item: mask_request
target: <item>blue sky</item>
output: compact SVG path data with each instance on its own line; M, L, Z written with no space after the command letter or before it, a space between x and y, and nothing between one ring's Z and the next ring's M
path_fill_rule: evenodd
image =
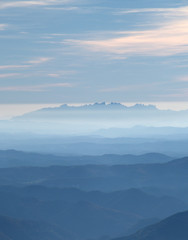
M188 94L188 1L165 0L102 0L98 1L86 0L0 0L0 104L45 104L68 103L83 103L100 101L135 102L187 102Z

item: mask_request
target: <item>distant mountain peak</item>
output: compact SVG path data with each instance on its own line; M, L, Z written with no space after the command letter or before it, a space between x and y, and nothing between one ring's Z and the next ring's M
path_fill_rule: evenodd
M83 121L92 123L95 118L100 119L104 122L105 119L107 123L110 123L119 117L123 123L123 119L131 119L136 122L134 125L138 124L138 120L140 116L145 118L146 120L151 118L154 113L156 120L156 114L162 112L153 105L137 104L131 106L127 106L122 103L116 102L109 102L111 103L103 102L97 102L83 105L75 105L63 104L57 107L53 107L43 108L36 111L27 113L21 116L19 116L12 119L23 120L30 119L28 120L38 119L48 121L54 119L61 119L61 121L66 121L71 122L75 121L79 122Z
M96 102L96 103L90 105L94 105L99 106L97 105L106 106L107 105L106 102L102 102L100 103Z
M142 104L138 104L138 103L134 105L129 108L133 108L138 110L142 110L146 109L151 110L158 110L158 108L154 105L149 104L149 105Z
M67 104L64 104L59 107L55 108L56 109L89 109L96 109L94 108L103 109L111 109L111 108L115 109L119 109L140 110L158 110L156 106L154 105L148 104L150 105L141 104L137 103L137 104L131 106L127 106L121 103L117 102L112 102L108 103L104 102L94 102L96 103L87 104L79 106L71 106Z

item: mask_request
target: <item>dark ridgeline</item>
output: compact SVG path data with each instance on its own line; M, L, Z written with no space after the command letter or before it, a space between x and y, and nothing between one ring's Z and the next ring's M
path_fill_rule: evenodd
M178 188L182 189L187 187L188 177L187 173L188 169L188 157L161 164L146 164L124 165L97 165L63 166L35 167L21 167L0 169L0 176L1 184L12 185L27 185L35 183L45 186L58 187L77 187L86 190L93 190L112 191L131 188L151 187L150 186L161 188L166 188L174 190Z
M11 151L6 152L2 151L1 156L3 163L3 154L6 159L10 159L12 164L18 161L18 166L10 168L0 168L0 216L9 216L4 219L3 217L0 225L5 226L17 235L10 235L6 232L0 231L1 235L6 239L17 240L16 236L19 236L21 240L29 239L34 240L32 236L46 240L50 235L53 240L60 239L77 240L100 239L110 239L131 234L142 228L157 222L175 213L188 210L188 194L184 194L188 189L188 178L187 174L188 166L188 158L184 158L170 161L163 163L148 164L116 165L96 165L31 167L21 167L24 157L31 163L33 158L36 165L37 160L39 165L44 163L45 159L52 161L53 155L43 155L33 154ZM57 157L53 161L59 161L65 158ZM158 154L156 157L165 156ZM36 224L38 228L32 227ZM0 230L5 228L0 226ZM26 238L28 233L30 237Z
M145 228L128 237L117 238L116 240L187 240L188 238L188 212L183 212L172 216L158 223Z
M151 153L139 155L128 154L124 155L112 154L107 154L99 156L87 156L89 155L81 156L57 156L49 154L42 154L36 153L26 152L11 150L0 150L0 168L16 167L27 166L40 166L38 167L47 166L55 166L53 165L63 166L88 165L86 164L103 165L131 164L146 163L164 163L169 161L173 159L173 158L163 154L155 153Z
M157 221L178 211L181 211L187 209L187 204L182 201L172 197L158 197L147 194L137 189L132 189L124 191L120 191L107 193L97 191L87 192L76 189L65 189L51 188L39 186L31 186L22 188L3 186L0 189L1 200L0 198L0 214L20 219L26 219L42 221L46 221L51 224L54 224L65 229L71 233L73 228L76 235L79 239L85 239L93 237L98 238L103 235L116 236L130 232L133 227L137 229L141 226L136 226L138 223L146 225ZM147 219L144 224L144 219Z
M156 240L163 240L160 234L164 234L160 226L151 231L146 230L161 225L161 220L174 214L188 209L188 157L175 159L166 155L158 153L150 153L139 155L126 154L122 155L118 154L114 154L74 156L59 156L11 150L0 151L0 239L5 240L36 240L40 239L45 240L87 240L91 239L98 240L103 240L115 238L132 234L139 230L135 235L131 235L128 239L143 240L136 237L149 236L144 240L155 239L154 233L159 239ZM108 147L124 146L128 139L104 139L94 138L92 144L102 144L104 140ZM79 140L88 138L80 137L75 143L70 140L72 147L76 144L82 144L86 149L87 144ZM143 140L138 139L137 143L142 145ZM148 228L147 225L158 224ZM62 146L67 140L67 138L63 140ZM165 240L171 240L167 236ZM119 145L113 144L117 141Z
M19 220L14 218L2 216L0 216L0 239L3 240L55 240L70 240L74 239L72 235L67 233L58 227L54 225L44 222L37 222L26 220Z
M28 132L23 134L17 133L12 130L10 134L6 133L2 134L0 140L1 149L13 149L30 153L34 152L49 155L49 154L59 156L71 156L74 160L79 159L79 156L87 156L81 159L85 163L91 160L95 164L100 164L99 163L100 158L95 158L96 162L94 160L93 156L111 155L112 155L112 159L107 156L109 161L104 161L105 164L111 164L116 155L116 160L120 162L121 158L117 155L124 155L129 164L133 160L137 164L139 159L134 159L129 159L130 155L145 155L141 160L147 162L152 161L152 157L148 156L148 152L154 154L154 158L156 157L153 162L159 162L161 158L159 154L170 156L174 158L180 157L188 155L188 147L187 149L188 142L187 138L188 132L188 128L150 128L136 127L129 129L115 129L111 131L117 133L118 130L121 134L110 134L111 130L107 129L104 134L102 130L97 133L92 133L92 136L63 136L47 134L40 135L39 133L34 135ZM31 154L26 156L28 161L32 156L34 160L37 156L33 156ZM20 161L24 159L20 152ZM50 160L50 156L46 156L46 160ZM19 153L15 153L15 157L16 159ZM0 154L1 157L4 153ZM76 164L74 161L72 163ZM53 160L55 160L54 156Z

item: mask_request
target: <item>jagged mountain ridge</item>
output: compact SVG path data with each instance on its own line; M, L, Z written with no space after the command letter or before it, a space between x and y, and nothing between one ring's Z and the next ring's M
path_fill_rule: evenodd
M165 110L159 110L156 106L152 105L136 104L129 107L124 105L120 103L100 103L88 104L80 106L73 106L65 104L59 107L38 109L39 110L24 114L24 115L15 117L12 119L11 124L17 124L14 128L19 129L28 128L37 131L49 132L49 130L56 133L62 132L65 134L72 134L76 133L80 134L88 132L90 133L97 130L105 128L105 129L114 128L126 128L132 127L137 125L150 126L179 126L183 127L187 126L185 120L188 119L188 110L181 111ZM7 127L11 128L10 123Z
M37 111L55 110L60 110L58 111L65 110L160 110L154 105L150 105L152 104L147 105L143 104L136 104L132 106L127 106L123 104L116 102L107 103L105 102L100 103L96 102L97 103L81 105L75 106L74 105L62 104L61 106L52 108L44 108Z
M63 113L69 114L71 112L76 113L76 114L80 113L83 115L88 112L92 113L93 111L95 114L99 111L100 115L103 112L112 112L116 111L127 112L149 111L155 112L157 111L161 111L154 105L135 104L135 105L129 107L120 103L113 102L111 103L104 103L106 102L98 103L97 102L93 104L88 104L77 106L65 104L61 105L58 107L54 107L44 108L28 113L25 114L21 116L15 117L12 119L19 119L37 117L41 117L47 114L52 114L51 117L55 117L54 114L57 113L56 117L62 117L62 116L58 114Z

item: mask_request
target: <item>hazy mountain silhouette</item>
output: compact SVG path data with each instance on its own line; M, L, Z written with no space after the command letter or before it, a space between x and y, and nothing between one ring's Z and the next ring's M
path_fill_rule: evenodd
M35 182L41 185L61 187L78 187L82 189L93 190L103 190L107 191L124 189L133 187L138 188L153 186L167 188L186 188L188 185L188 177L187 173L188 169L188 158L185 158L162 164L147 164L125 165L115 165L111 166L103 165L94 165L72 166L63 166L41 167L27 167L0 169L0 178L1 184L20 185L33 183Z
M58 156L51 155L26 152L12 150L8 150L4 151L0 150L0 168L8 167L31 166L41 166L64 165L77 165L94 164L109 165L126 164L149 163L163 163L172 160L172 158L166 155L155 153L150 153L138 156L134 155L116 155L108 154L100 156Z
M113 137L114 138L122 137L127 136L125 137L150 138L159 139L163 137L164 138L165 136L165 139L177 139L186 138L188 133L188 128L186 127L174 127L170 126L158 127L138 126L135 126L131 128L117 128L119 127L105 129L101 129L95 132L95 134L101 136L109 138Z
M60 228L54 225L43 222L39 222L24 220L20 220L13 218L2 216L0 216L0 239L3 240L42 240L40 239L47 240L52 240L50 239L57 240L68 240L75 239L70 235L72 234L68 234L60 229Z
M159 218L150 218L148 219L143 219L137 222L133 227L129 228L130 229L126 232L126 236L127 236L131 235L144 228L151 225L158 223L160 220Z
M1 191L0 208L0 214L7 215L16 218L28 219L32 220L45 221L49 223L54 224L64 229L68 232L74 233L78 239L98 238L104 235L114 236L114 237L119 235L119 233L125 233L127 229L136 223L140 219L143 217L130 213L126 213L110 208L101 206L92 202L84 201L77 201L74 203L65 201L61 199L52 201L42 200L32 197L27 196L23 197L16 193L7 193Z
M61 133L65 135L78 134L91 134L101 129L114 128L120 128L131 127L139 125L150 126L178 126L180 127L185 126L185 119L188 119L188 111L186 110L182 111L160 110L153 105L136 104L133 106L128 107L118 103L112 103L108 104L104 103L97 103L80 106L75 106L63 105L59 107L49 108L45 108L25 114L21 116L14 117L11 121L1 121L1 131L9 132L13 129L19 132L29 131L33 133L54 134L59 134Z
M159 188L178 190L181 188L188 189L188 158L177 159L162 163L155 163L123 165L80 165L37 167L22 167L0 168L0 215L7 216L24 221L37 221L41 223L45 221L48 225L48 229L55 229L51 232L57 234L56 238L50 237L55 240L60 236L68 236L68 233L72 233L69 239L74 240L98 239L108 235L108 239L126 235L156 221L178 212L187 210L187 202L182 201L177 194L177 198L168 195L168 189L163 195L157 196L145 192L137 188ZM49 162L54 160L54 156L50 155L33 154L13 151L2 151L0 154L2 160L11 159L11 161L36 161L42 162L49 157ZM154 159L161 156L166 160L166 156L155 154L146 154L143 159ZM116 157L122 157L124 156L104 155L102 161L108 160L110 156L111 161L115 161ZM99 158L95 156L85 160L89 161ZM57 161L61 160L65 157L57 157ZM82 157L74 157L78 160L82 161ZM25 235L23 240L28 239ZM28 229L25 234L30 231ZM6 233L2 232L6 237ZM44 239L41 234L41 239ZM50 227L52 225L56 227Z
M121 134L128 137L109 138L98 136L66 136L66 134L58 135L52 135L48 132L54 129L52 125L47 132L46 129L44 135L38 134L40 133L34 134L28 133L28 128L26 133L16 133L13 129L12 122L10 122L9 131L14 133L6 134L8 133L1 133L0 143L1 149L14 149L18 151L34 152L64 156L74 156L93 155L95 156L108 154L123 155L127 154L136 155L142 155L148 153L159 153L171 156L174 158L186 156L188 155L188 147L187 149L188 141L187 137L188 135L188 128L178 128L148 128L136 127L129 130L124 130L128 133L124 134L122 129ZM152 134L153 131L157 134ZM138 137L139 134L143 135ZM167 133L165 129L168 129Z
M107 193L102 192L98 191L85 192L78 189L72 188L61 189L55 188L49 188L41 186L30 186L25 188L1 187L0 190L5 197L7 193L8 194L15 194L20 197L27 198L27 197L32 198L38 199L42 201L62 201L74 204L81 201L89 202L102 207L110 209L115 209L121 212L126 213L138 215L144 218L161 217L171 215L172 213L177 212L183 210L187 208L187 206L184 202L173 197L164 196L160 197L154 196L137 189L131 189L122 191L118 191ZM3 205L7 204L5 200L2 204Z
M42 117L46 115L51 113L52 114L51 117L60 117L62 115L58 115L60 113L66 112L68 115L68 112L73 112L77 113L81 112L83 114L88 111L90 112L101 111L101 115L103 111L120 111L118 110L125 111L160 111L153 105L136 104L134 105L129 107L124 105L120 103L104 103L106 102L98 103L97 102L93 104L89 104L78 106L72 106L65 104L62 105L58 107L49 108L45 108L29 113L27 113L20 117L15 117L18 118L23 118ZM57 113L57 115L57 116L54 115Z
M188 205L179 200L171 197L156 197L145 193L137 189L131 189L126 191L122 191L107 193L97 191L89 192L85 192L78 189L68 189L48 188L40 186L31 186L24 188L19 188L4 186L0 188L0 214L10 216L16 218L43 221L56 225L61 229L66 229L66 231L74 233L78 239L97 238L106 235L113 237L130 232L133 227L136 231L140 227L141 221L144 226L153 222L150 218L163 218L179 211L186 210Z
M172 216L158 223L151 226L145 228L137 232L137 233L133 235L128 237L118 238L118 240L187 240L188 238L188 212L183 212Z

